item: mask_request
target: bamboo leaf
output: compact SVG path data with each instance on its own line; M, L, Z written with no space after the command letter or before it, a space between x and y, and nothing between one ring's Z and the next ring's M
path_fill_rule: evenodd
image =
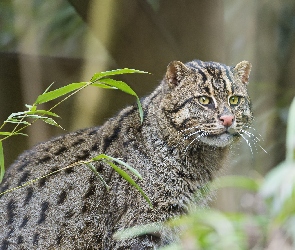
M21 112L11 113L7 119L6 121L7 121L13 118L25 115L26 110L25 112Z
M110 161L114 161L124 166L131 172L136 176L141 179L142 179L142 177L139 172L128 164L124 162L123 161L104 154L101 154L93 158L92 159L92 160L97 161L97 160L106 159Z
M102 79L98 81L101 82L106 85L117 88L118 89L126 93L137 97L137 94L133 91L131 87L125 83L125 82L112 79L108 78L104 78L106 79Z
M93 86L106 89L118 89L115 87L109 86L99 82L95 83L92 83L91 86Z
M40 118L46 123L52 125L63 129L60 125L51 118L45 117Z
M132 69L125 68L123 69L118 69L110 71L101 72L97 73L95 73L91 79L91 82L94 82L99 80L104 77L109 76L124 74L131 73L148 73L148 72Z
M140 119L142 124L143 120L143 110L139 99L137 95L130 86L125 83L125 82L112 79L108 78L104 79L100 79L98 83L92 84L94 86L104 88L114 89L118 89L137 98L137 104L139 109Z
M15 119L12 119L4 122L6 123L21 124L30 125L32 124L26 121L23 121Z
M118 240L125 240L131 238L137 237L141 235L151 234L156 233L160 231L164 228L164 225L162 223L158 222L153 222L155 223L151 223L143 225L136 226L118 231L113 235L114 238Z
M19 135L28 136L28 135L23 133L9 132L0 132L0 135L4 136L8 136Z
M36 114L47 115L57 117L59 117L57 114L49 111L43 110L36 110L34 111L26 111L25 114L32 115Z
M107 165L108 164L120 175L130 184L136 188L142 195L148 203L151 208L153 208L152 204L149 198L148 197L136 182L123 170L110 161L106 160Z
M3 146L1 140L0 143L0 183L1 183L5 172L4 159Z
M45 103L52 100L65 95L76 90L81 88L84 87L90 83L88 82L81 82L79 83L73 83L55 90L39 95L37 99L34 104L40 104Z
M141 123L143 123L143 111L141 103L138 97L137 98L137 103L139 111L139 112Z
M289 110L287 128L286 147L286 160L291 162L294 161L295 161L295 97L292 102Z
M96 169L91 163L87 162L88 163L85 163L88 168L93 171L95 175L99 177L99 178L106 188L108 191L110 188L105 181L102 176L98 173Z

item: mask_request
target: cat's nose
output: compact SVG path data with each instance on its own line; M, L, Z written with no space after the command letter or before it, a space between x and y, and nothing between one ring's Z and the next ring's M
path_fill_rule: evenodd
M234 116L232 115L223 115L219 118L222 123L222 125L226 126L227 127L231 126L234 120Z

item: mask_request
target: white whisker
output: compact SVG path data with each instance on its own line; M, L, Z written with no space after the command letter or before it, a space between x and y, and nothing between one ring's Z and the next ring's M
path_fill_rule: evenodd
M198 129L198 127L189 127L191 128L187 128L180 131L181 132L183 132L194 129Z
M198 131L192 133L187 135L187 136L184 137L184 139L187 139L194 135L199 133L203 131L202 130L198 130Z
M238 134L242 136L241 137L245 140L251 151L252 156L253 154L253 152L252 147L250 143L243 135L244 134L237 132L240 133Z
M266 153L268 152L259 144L260 140L257 136L250 132L249 131L241 130L242 132L250 138L251 138L254 143L255 148L257 148L256 145L257 145ZM243 138L245 139L244 136ZM263 141L263 138L262 139Z

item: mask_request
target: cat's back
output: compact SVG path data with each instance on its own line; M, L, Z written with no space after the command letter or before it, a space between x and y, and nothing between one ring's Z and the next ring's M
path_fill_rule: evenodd
M77 242L76 238L88 227L93 227L93 218L91 218L91 196L99 196L98 188L94 193L95 185L100 185L100 183L94 181L92 172L85 169L85 166L79 165L74 166L76 162L86 160L97 152L100 139L99 128L92 128L65 135L44 143L39 144L31 150L24 153L20 157L9 169L1 186L1 192L25 184L25 186L2 195L1 200L0 212L1 216L0 221L1 249L21 249L18 247L30 248L32 245L36 247L41 245L54 248L60 244L61 239L67 238L69 242ZM95 239L92 234L91 230L87 229L89 237L89 243ZM76 230L70 225L80 223L80 232ZM106 190L101 186L101 198ZM27 184L31 180L35 180L35 183ZM85 217L84 220L80 220L81 215ZM9 238L9 243L5 240Z

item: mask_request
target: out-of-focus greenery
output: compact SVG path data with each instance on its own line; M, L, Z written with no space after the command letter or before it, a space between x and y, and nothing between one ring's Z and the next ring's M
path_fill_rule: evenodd
M170 220L161 226L180 230L180 240L172 245L161 248L161 250L178 250L183 249L187 250L208 249L220 250L227 249L243 250L250 249L260 250L265 249L282 249L295 249L295 97L289 110L287 136L287 152L285 161L281 163L267 174L263 179L256 179L238 176L229 176L218 179L210 185L212 189L227 187L242 188L255 194L255 200L256 208L253 208L251 212L228 213L213 209L205 208L194 209L190 214ZM116 234L115 237L122 239L136 236L147 233L153 233L159 230L159 225L150 225L146 231L146 226L133 228Z
M0 3L0 51L11 52L19 52L20 48L27 37L34 37L35 45L34 50L38 52L41 55L59 56L64 55L68 57L79 57L83 52L83 41L88 27L76 13L73 7L66 1L61 0L51 1L45 1L35 0L27 2L17 0L15 1L2 0Z

